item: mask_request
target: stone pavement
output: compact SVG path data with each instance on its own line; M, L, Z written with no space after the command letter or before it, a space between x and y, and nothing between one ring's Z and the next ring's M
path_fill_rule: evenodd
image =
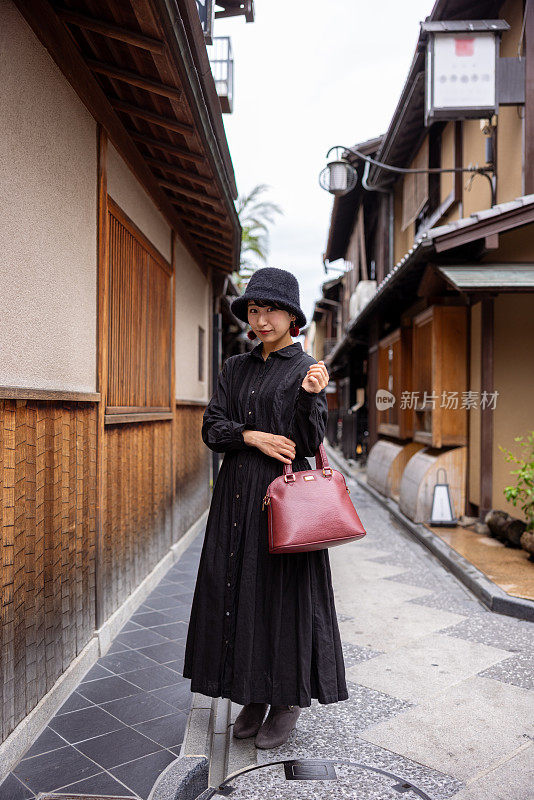
M352 498L369 533L363 540L330 550L334 590L347 671L349 700L322 706L315 700L300 716L297 729L283 747L257 751L252 740L233 740L231 727L240 705L189 693L190 682L181 676L186 628L203 536L203 530L137 609L104 657L93 667L24 757L0 786L0 800L30 800L43 791L72 792L148 799L153 786L179 755L204 751L206 737L211 738L210 786L216 787L239 769L253 768L241 776L227 779L233 800L349 798L353 800L396 800L400 797L465 800L532 800L534 780L533 624L490 612L390 515L365 489L347 476ZM331 759L338 780L286 780L284 762L302 759ZM191 723L194 718L203 722L195 731ZM187 720L190 737L182 742ZM222 796L213 789L207 796Z
M32 800L42 792L57 792L61 794L112 796L146 800L162 772L179 756L191 702L190 681L182 676L185 641L204 528L136 609L106 652L88 672L28 751L0 785L0 800Z
M389 514L365 489L347 476L352 499L369 534L361 541L330 549L333 584L347 672L349 700L322 706L315 700L303 711L286 745L269 750L256 750L252 739L238 741L231 736L232 724L241 706L220 700L213 738L223 738L212 751L210 786L218 786L222 777L227 776L222 793L205 794L216 798L231 791L232 800L350 798L354 800L389 800L397 797L466 800L532 800L534 796L534 671L534 627L531 623L490 612ZM331 760L338 780L286 780L284 762L299 759Z

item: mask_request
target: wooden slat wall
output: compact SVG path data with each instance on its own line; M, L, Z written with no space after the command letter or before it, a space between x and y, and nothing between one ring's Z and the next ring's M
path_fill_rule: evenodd
M101 570L102 575L104 619L108 618L126 599L169 550L172 535L171 421L160 421L106 426L104 444L104 505L102 511L103 538Z
M171 421L136 423L107 426L105 431L104 458L105 486L103 517L103 559L102 563L105 619L117 609L167 552L173 541L177 541L204 511L209 503L209 451L202 441L200 433L204 405L177 404L176 413L176 454L174 535L172 523Z
M204 405L179 403L176 407L175 492L175 540L179 539L204 511L210 502L209 474L210 466L210 451L204 444L201 437L202 418L204 411Z
M49 690L91 637L94 630L95 606L96 404L25 400L0 400L0 519L2 523L2 616L0 632L0 725L2 742Z
M145 356L147 328L146 310L146 289L148 269L148 254L116 217L109 214L109 281L110 303L108 338L108 369L107 406L144 406L146 398L146 360Z
M158 263L155 259L149 256L148 315L147 348L147 405L155 407L168 407L170 395L171 323L171 283L170 276Z
M107 407L164 408L170 410L171 385L172 275L171 268L115 203L109 197L109 301Z

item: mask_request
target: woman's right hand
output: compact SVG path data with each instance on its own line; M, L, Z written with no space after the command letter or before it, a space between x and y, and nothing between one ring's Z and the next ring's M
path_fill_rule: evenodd
M267 455L283 462L289 464L295 459L296 451L296 446L294 441L284 436L265 432L247 429L243 431L243 437L246 443L256 447Z

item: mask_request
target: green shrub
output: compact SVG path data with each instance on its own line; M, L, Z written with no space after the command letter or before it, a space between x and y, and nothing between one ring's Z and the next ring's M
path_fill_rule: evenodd
M534 430L527 435L526 442L523 436L513 437L523 450L519 457L499 444L499 448L505 455L506 461L518 463L518 468L510 471L510 474L518 476L515 485L505 487L503 491L506 498L515 506L519 505L526 518L527 524L527 530L534 530Z

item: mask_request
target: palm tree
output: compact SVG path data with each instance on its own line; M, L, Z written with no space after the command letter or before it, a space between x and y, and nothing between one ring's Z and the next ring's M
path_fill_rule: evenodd
M239 196L236 205L237 211L242 229L242 239L239 271L233 273L233 279L240 291L244 290L246 282L259 265L257 261L266 262L269 249L269 231L268 226L272 224L276 214L283 214L282 210L276 203L260 198L270 187L265 184L259 184L252 189L250 193Z

